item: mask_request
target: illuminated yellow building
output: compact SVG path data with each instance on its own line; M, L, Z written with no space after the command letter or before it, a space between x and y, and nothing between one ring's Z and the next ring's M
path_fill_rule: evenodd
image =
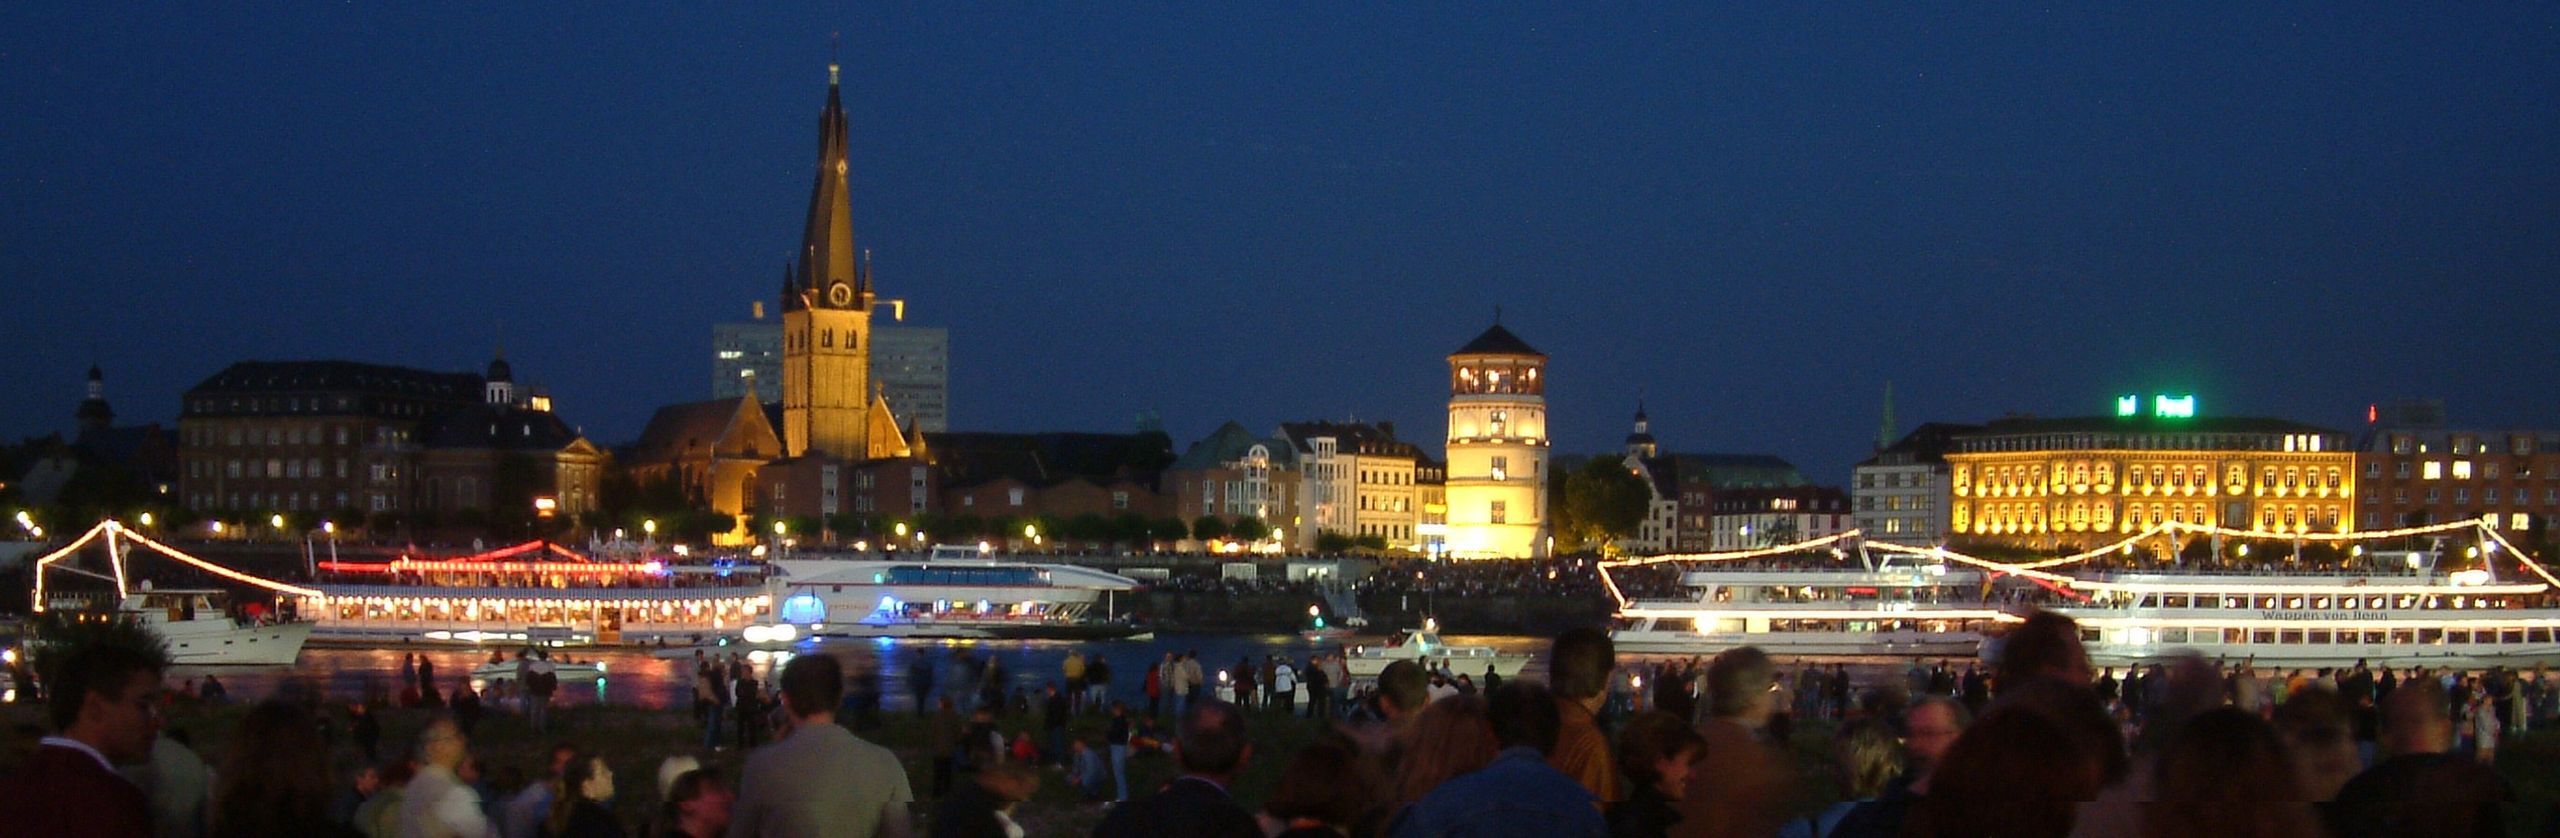
M1452 355L1445 483L1445 553L1453 558L1519 558L1547 556L1549 535L1546 519L1549 441L1545 419L1543 368L1548 358L1497 323Z
M2192 407L2140 415L2128 407L2114 417L1999 420L1958 438L1948 455L1952 496L1950 530L1957 539L2042 547L2089 547L2111 542L2159 523L2176 522L2293 533L2346 531L2354 528L2355 456L2342 433L2278 419L2179 415Z

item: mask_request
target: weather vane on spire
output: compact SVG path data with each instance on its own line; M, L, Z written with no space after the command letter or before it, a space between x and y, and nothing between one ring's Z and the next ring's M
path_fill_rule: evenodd
M828 67L829 75L829 82L831 86L839 84L840 78L840 66L838 58L840 48L841 32L830 32L830 63Z

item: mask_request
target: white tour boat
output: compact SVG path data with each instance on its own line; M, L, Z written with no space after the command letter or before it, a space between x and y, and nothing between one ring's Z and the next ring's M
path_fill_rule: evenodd
M1488 667L1505 679L1516 677L1530 662L1531 656L1524 654L1506 654L1488 646L1449 646L1441 640L1435 621L1426 621L1425 628L1408 630L1400 637L1385 645L1352 647L1345 654L1346 670L1357 681L1373 680L1390 664L1403 660L1416 661L1428 671L1447 670L1452 673L1480 677Z
M1990 626L2015 619L1984 599L1985 579L1981 571L1948 565L1925 554L1857 552L1857 564L1845 564L1848 552L1827 546L1844 540L1838 535L1800 544L1737 553L1663 557L1602 565L1605 574L1613 567L1675 563L1697 568L1679 572L1679 597L1622 598L1612 639L1620 653L1706 656L1748 644L1778 656L1809 657L1862 656L1971 657L1977 654ZM1733 567L1739 559L1802 563L1798 566Z
M2548 583L2499 579L2484 569L2439 573L2430 568L2401 573L2263 574L2126 573L2088 576L2068 583L2090 601L2050 609L2078 620L2093 664L2123 666L2162 659L2186 649L2216 659L2281 667L2347 667L2361 661L2377 667L2485 668L2492 666L2524 667L2560 663L2560 608Z
M1112 618L1118 594L1135 590L1140 584L1134 579L1087 567L984 556L974 549L936 547L931 554L905 558L882 554L863 554L859 557L787 558L774 560L770 585L776 609L765 630L741 632L750 641L784 641L803 636L950 638L1117 639L1141 634L1142 628Z
M607 666L603 661L577 662L554 660L549 663L557 680L562 683L590 683L603 680L607 674ZM522 669L516 659L510 658L504 662L480 664L473 669L472 678L476 681L490 685L517 680Z
M594 559L555 544L529 542L478 554L452 558L400 557L390 561L323 561L314 596L304 598L299 612L317 619L316 636L326 641L374 644L461 644L499 647L680 644L697 643L764 619L772 608L764 564L720 558L658 557L654 552L617 559Z
M221 665L292 666L315 626L307 621L282 619L272 610L253 604L236 615L230 605L231 591L211 588L158 588L129 568L129 553L139 545L203 573L286 594L306 594L310 590L254 577L189 555L107 520L103 521L67 545L34 561L34 610L97 610L113 602L116 615L135 621L165 642L173 664L185 666ZM107 561L103 570L77 567L81 549L94 541L102 541ZM57 573L89 579L98 590L74 590L72 585L49 580Z

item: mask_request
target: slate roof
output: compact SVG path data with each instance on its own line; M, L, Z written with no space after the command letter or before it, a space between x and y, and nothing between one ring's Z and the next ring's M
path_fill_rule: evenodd
M1043 433L1031 434L974 432L924 433L931 462L945 487L960 488L1008 478L1033 486L1046 486L1081 478L1099 483L1126 479L1153 485L1161 472L1175 460L1169 439L1162 434Z
M1198 442L1193 443L1167 470L1202 471L1220 468L1242 459L1255 444L1264 445L1273 467L1286 468L1294 466L1296 450L1288 441L1257 437L1238 423L1229 421Z
M1335 438L1338 452L1366 455L1424 457L1419 447L1395 438L1392 423L1320 422L1282 423L1279 434L1301 454L1313 454L1312 439L1330 437Z
M1452 355L1475 355L1484 354L1545 356L1497 322Z
M574 443L580 436L553 413L517 407L505 407L482 404L445 413L429 423L418 438L424 447L443 449L490 449L514 451L557 451Z
M658 409L645 427L638 442L629 448L629 460L640 463L658 463L675 462L693 456L707 456L707 450L717 445L740 410L741 398L723 398L664 406Z
M446 373L391 366L343 361L245 361L232 364L187 391L188 396L323 391L348 391L474 403L481 397L484 379L472 373Z
M1958 438L1980 432L1983 428L1978 425L1933 422L1921 425L1872 457L1856 465L1860 466L1943 462L1945 453L1954 449Z

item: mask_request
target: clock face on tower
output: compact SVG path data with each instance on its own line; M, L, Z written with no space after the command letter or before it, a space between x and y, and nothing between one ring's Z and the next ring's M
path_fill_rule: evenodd
M827 291L827 298L830 304L838 307L849 306L852 301L853 293L849 284L842 282L838 282L831 285Z

